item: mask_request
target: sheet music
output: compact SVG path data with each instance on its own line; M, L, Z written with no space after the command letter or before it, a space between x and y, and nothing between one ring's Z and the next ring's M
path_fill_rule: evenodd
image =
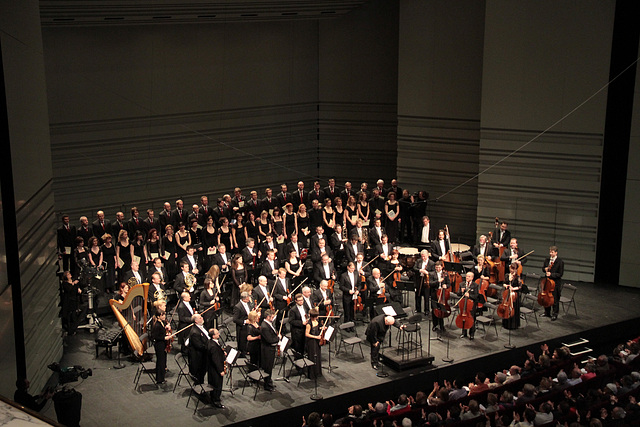
M159 256L159 254L157 253L151 253L151 258L152 260L158 258Z
M119 257L118 257L117 261L119 269L120 268L122 268L124 264L123 260Z
M333 326L328 326L325 332L325 334L324 336L326 341L330 341L332 337L335 330Z
M231 364L236 360L236 356L238 352L237 349L233 348L231 348L228 353L226 360L227 364Z
M393 317L397 316L397 314L393 308L392 306L384 306L383 305L382 310L387 316L393 316Z
M64 248L65 254L69 254L70 255L72 254L71 247L69 247L65 246Z
M214 255L215 253L215 247L211 247L207 249L207 255Z
M140 264L141 259L142 258L136 255L133 256L133 261L138 264Z
M283 355L289 340L289 338L285 336L283 336L279 343L280 351Z
M238 203L238 207L241 208L243 208L245 203L244 201L239 201Z

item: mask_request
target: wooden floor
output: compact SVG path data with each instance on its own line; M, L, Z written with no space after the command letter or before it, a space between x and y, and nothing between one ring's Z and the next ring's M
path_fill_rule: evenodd
M363 345L364 358L360 357L360 352L333 354L334 346L331 355L331 370L324 369L323 378L318 381L318 391L325 399L315 402L310 398L315 392L314 383L303 377L298 387L298 376L291 376L291 382L277 381L275 392L260 391L254 401L250 387L241 395L241 374L234 373L234 386L239 388L233 393L223 392L222 400L227 409L222 410L203 406L194 415L194 400L186 407L189 391L184 380L174 394L173 390L178 370L173 355L169 355L167 385L164 389L157 389L144 375L137 390L132 383L137 366L126 360L122 361L124 369L114 369L115 360L109 360L103 352L95 358L95 336L84 330L67 340L63 366L80 365L93 370L93 376L81 382L69 384L83 395L81 424L86 426L131 425L138 422L153 425L190 426L206 423L216 425L273 425L275 419L279 425L301 426L300 413L308 413L315 410L342 414L351 403L364 403L363 399L395 399L401 391L431 390L435 377L451 378L454 374L472 378L476 370L517 363L524 359L524 349L545 341L559 346L559 337L576 336L597 327L611 325L640 316L640 290L610 286L598 286L586 283L576 283L577 317L573 310L563 313L555 323L546 318L539 318L539 328L533 318L511 333L511 342L517 349L511 350L504 348L509 339L507 331L498 326L498 336L492 328L485 337L479 330L474 341L459 338L460 330L447 324L447 331L440 340L429 340L427 320L422 323L422 337L425 355L428 351L435 358L433 367L426 366L400 372L385 369L390 375L386 378L379 378L371 367L368 344ZM323 349L323 367L329 368L329 349ZM43 413L56 420L53 405L49 404ZM363 338L365 325L357 325L358 332ZM113 319L107 317L102 320L108 326L113 324ZM450 363L442 362L444 358L454 360ZM411 294L409 312L414 302ZM394 331L392 346L396 345ZM470 363L479 360L483 363Z

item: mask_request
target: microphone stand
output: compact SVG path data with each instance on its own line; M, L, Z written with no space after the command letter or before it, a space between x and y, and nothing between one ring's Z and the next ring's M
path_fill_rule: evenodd
M315 401L318 400L322 400L323 396L318 393L318 375L314 373L314 392L310 397L310 399ZM320 355L321 348L319 346L318 351L315 355L314 360L315 358L314 363L315 363L314 367L315 369L318 365L318 359Z

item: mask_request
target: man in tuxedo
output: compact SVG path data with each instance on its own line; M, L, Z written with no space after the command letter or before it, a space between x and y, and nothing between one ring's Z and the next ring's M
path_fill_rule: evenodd
M431 226L429 217L425 215L422 219L421 225L417 227L416 236L416 242L420 247L425 248L431 249L431 243L433 239L433 233L434 235L433 227Z
M207 361L208 371L208 382L212 389L210 396L213 406L220 409L224 409L226 408L221 402L221 394L223 386L223 379L226 372L225 365L226 354L221 345L220 336L218 329L213 328L209 330L210 340L208 341L207 350L208 357Z
M364 245L365 245L365 250L367 249L366 245L368 238L367 238L369 230L364 228L363 226L363 222L361 218L358 218L356 222L356 226L352 229L349 237L351 238L355 236L358 240L360 242Z
M246 198L242 193L241 188L237 187L234 190L234 196L231 200L231 205L234 215L239 212L242 213L245 211L246 203L247 202Z
M164 287L167 283L168 279L168 274L166 269L164 266L160 257L156 257L158 258L153 259L153 263L147 270L146 277L151 277L154 273L158 273L160 278L160 282Z
M545 307L544 317L551 317L552 322L553 321L557 320L559 309L559 305L562 289L562 278L564 270L564 261L558 257L558 246L551 246L549 249L549 257L544 260L542 271L545 276L555 282L555 285L553 293L554 301L553 306ZM553 314L550 313L553 307Z
M267 233L264 242L260 246L260 257L263 262L266 258L269 251L273 251L276 257L281 259L282 255L278 253L278 248L276 242L274 242L273 233Z
M344 312L344 321L347 322L353 321L355 316L354 307L354 302L361 290L361 281L360 277L356 271L356 265L352 262L347 263L347 270L340 277L339 286L342 293Z
M295 295L295 305L290 310L288 314L289 320L289 324L291 328L291 332L292 348L300 354L304 354L305 342L305 330L307 322L307 318L306 315L309 309L305 305L303 294L299 293Z
M195 284L192 290L189 289L186 283L186 277L191 274L189 271L190 267L189 263L185 261L180 261L180 267L181 271L175 276L174 283L174 290L178 293L186 292L192 294L195 290Z
M114 240L118 241L117 240L119 236L120 231L124 229L125 230L127 230L127 226L125 223L124 216L123 212L117 212L115 221L112 224L111 229L111 233L113 236ZM134 236L128 236L131 238Z
M321 188L319 181L314 181L313 186L314 184L314 186L313 190L309 193L309 202L312 203L312 207L313 205L313 201L316 200L317 201L319 206L323 206L322 205L324 201L325 197L324 191Z
M345 245L345 257L347 262L355 262L356 256L360 253L364 254L364 244L360 243L357 236L352 234L350 238L350 242Z
M512 238L509 242L509 246L505 250L499 260L503 261L506 276L508 272L509 265L514 264L521 265L525 264L529 259L525 257L520 260L517 259L526 254L523 248L519 247L518 243L516 238Z
M127 271L124 276L122 280L123 281L128 283L131 278L135 277L137 283L135 284L141 284L144 282L145 278L143 275L143 271L141 271L139 267L139 263L135 261L132 261L130 265L131 269L131 270Z
M202 266L201 261L192 244L187 247L187 255L180 260L180 262L187 262L189 266L189 273L195 275L199 275L201 271Z
M231 264L231 256L226 253L226 246L223 244L218 245L218 249L217 253L213 257L213 264L220 266L220 272L224 274L229 272Z
M240 296L241 300L233 308L233 315L232 319L236 326L236 334L238 346L238 351L242 354L246 354L247 352L248 319L249 312L254 310L254 303L251 299L251 294L248 292L242 292Z
M372 270L371 276L368 277L366 283L367 283L368 297L371 298L379 298L381 302L385 297L388 302L390 300L390 296L388 288L386 282L382 279L380 269L374 267ZM372 319L374 316L374 311L372 306L370 315Z
M450 250L448 241L445 238L445 231L441 229L438 232L438 239L431 242L431 249L430 253L431 255L431 259L435 261L442 260L444 259L446 255Z
M321 261L314 264L314 281L318 284L324 280L336 280L334 265L329 256L326 254L322 256Z
M191 317L191 321L195 324L190 329L188 346L189 350L189 372L195 379L195 384L203 384L205 375L207 368L208 342L210 337L204 326L204 318L199 314L195 314Z
M320 200L316 199L311 201L311 208L308 213L309 219L309 230L317 230L318 227L324 230L324 222L322 205ZM322 194L323 198L324 194L320 189L318 194Z
M261 204L261 211L263 210L267 212L271 215L272 215L273 209L275 209L278 205L278 203L277 198L273 197L272 190L271 188L267 188L265 191L266 196L262 199Z
M159 236L161 235L160 230L160 225L159 220L155 218L154 209L147 209L147 218L143 221L143 225L145 236L145 238L148 238L149 233L151 229L155 229L157 231Z
M396 199L398 199L402 196L403 192L402 188L399 187L396 179L392 179L391 181L391 185L387 190L387 191L385 196L387 199L390 192L394 192L396 195Z
M345 182L345 186L344 190L342 190L340 194L340 198L342 199L343 205L343 206L347 206L347 204L349 197L354 196L355 198L355 193L352 189L352 185L351 182Z
M275 252L272 250L268 250L266 258L262 263L260 274L270 280L275 280L279 266L279 261L275 257Z
M476 262L479 255L484 256L485 260L490 260L496 255L495 253L497 250L487 241L487 237L485 235L481 235L479 238L478 244L474 245L472 252L473 257Z
M154 303L160 299L166 299L165 288L161 280L161 276L159 272L155 272L150 275L151 279L150 285L148 289L148 305L151 312L154 312Z
M369 324L366 330L365 335L371 346L371 367L376 370L379 368L379 356L380 348L384 340L389 327L395 323L395 319L391 316L386 316L383 314L374 317Z
M247 283L253 283L254 274L256 269L260 263L257 249L255 247L255 240L252 238L248 238L246 241L246 246L242 249L241 254L243 261L243 263L247 269Z
M283 253L283 258L286 254L290 254L293 251L295 251L298 258L300 257L302 247L301 246L298 241L298 235L294 233L291 237L290 241L286 246L286 250L284 254Z
M276 351L279 340L281 337L277 332L273 320L275 314L273 310L267 309L264 314L264 319L261 324L260 328L261 336L261 367L267 375L265 379L265 390L270 391L274 390L275 388L273 384L272 372L275 361Z
M314 248L311 252L311 259L314 264L321 261L323 256L327 255L332 262L333 257L333 252L328 246L327 248L325 239L320 239L318 242L318 246Z
M192 221L196 221L201 228L202 226L203 221L206 227L206 222L204 216L200 211L200 209L199 205L193 203L192 207L192 211L189 215L188 218L188 224L192 224Z
M202 215L202 223L199 224L203 227L206 227L206 222L208 218L208 217L213 216L213 209L209 204L209 200L207 196L201 196L200 201L201 201L200 210L200 211Z
M328 315L327 306L332 305L333 293L328 288L328 284L327 280L322 280L319 285L319 288L314 291L312 295L312 299L313 305L318 307L320 315L324 316ZM332 315L335 315L335 309L334 311Z
M430 295L432 303L432 324L433 322L432 330L435 331L440 327L440 332L444 332L444 320L435 316L434 309L439 307L437 306L438 302L437 293L438 289L446 290L450 284L448 275L443 271L444 263L443 261L437 261L435 264L435 272L429 272Z
M424 301L425 314L429 314L429 280L430 282L429 273L435 271L435 264L429 257L429 252L424 248L420 253L420 258L415 263L413 268L415 273L414 275L416 292L415 293L415 306L416 312L422 312L422 302Z
M251 191L249 200L245 203L245 209L248 218L248 213L251 212L254 214L254 218L260 218L260 213L262 210L262 201L258 199L257 191Z
M273 284L273 290L272 295L274 303L274 307L277 312L276 324L278 328L284 316L287 305L287 299L289 295L290 285L290 279L286 277L287 273L286 269L282 268L278 268L278 275Z
M272 300L272 295L268 286L268 281L266 277L261 275L258 279L258 285L253 289L252 296L254 300L259 305L256 307L262 310L262 319L264 319L265 313L270 307L270 303Z
M511 234L508 228L508 223L505 221L499 222L497 217L496 219L496 225L493 236L493 244L495 248L506 247L508 246L511 239Z
M171 217L172 213L171 210L171 206L169 202L164 202L163 206L163 210L159 214L158 218L159 228L159 233L162 237L165 234L167 225L171 224Z
M312 292L310 287L305 285L302 289L303 303L305 309L307 313L312 307L313 309L312 296Z
M97 212L97 219L92 224L92 232L94 236L98 238L99 244L105 243L102 241L102 237L104 234L111 233L111 224L109 220L105 219L105 213L101 210Z
M59 257L62 261L62 267L63 271L71 271L75 270L75 263L73 257L73 250L75 246L75 240L77 236L76 226L70 225L70 219L68 215L62 215L62 225L57 230L57 242Z
M292 200L294 211L298 212L298 208L302 203L308 207L309 200L309 196L308 192L304 190L304 182L299 181L297 185L297 189L292 195Z
M146 238L144 222L139 216L139 212L137 207L131 207L131 217L127 224L127 227L130 238L133 239L136 234L139 230Z
M387 191L384 187L384 182L382 179L378 179L376 183L376 187L371 191L376 190L377 190L380 197L385 198L387 193Z
M471 271L466 273L465 281L461 282L460 285L459 292L460 296L464 296L473 302L471 312L473 320L469 323L472 325L469 329L468 335L470 340L474 340L475 329L476 331L475 324L478 308L478 303L484 303L484 297L479 292L479 285L474 282L474 273ZM467 338L467 330L463 328L460 338Z
M181 347L181 352L186 359L188 356L188 349L185 343L190 331L188 329L182 330L185 328L192 322L191 319L196 312L195 308L191 306L191 294L188 292L181 292L181 300L176 309L176 313L178 317L178 331L184 330L178 334L178 340Z
M90 228L88 220L86 216L81 216L80 219L80 225L77 230L77 235L78 237L82 237L86 245L89 241L89 238L93 236L93 232L91 226Z
M359 253L356 257L356 259L354 263L356 268L356 272L361 276L365 276L365 278L368 278L371 274L371 268L364 260L364 255L363 253Z
M282 209L280 210L284 210L284 206L288 203L292 202L292 195L287 190L287 185L285 184L281 184L281 192L277 195L276 200L277 198L278 206Z
M373 226L369 233L369 242L372 247L376 247L382 243L382 236L386 234L385 228L381 226L381 218L376 218L373 222Z
M339 191L335 185L335 179L331 177L328 181L328 186L326 186L323 190L325 194L325 198L329 198L332 202L333 203L335 199L335 198L339 196Z
M380 255L379 256L377 263L379 267L383 265L391 258L391 254L393 247L388 241L388 235L383 235L381 240L381 244L376 247L376 255Z
M181 223L185 224L186 227L188 223L188 214L184 208L184 202L179 198L176 202L176 208L172 211L170 221L173 226L175 230L178 230L180 222Z

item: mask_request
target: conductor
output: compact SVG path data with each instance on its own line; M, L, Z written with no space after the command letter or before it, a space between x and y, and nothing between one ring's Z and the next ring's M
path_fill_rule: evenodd
M365 333L367 340L371 346L371 367L376 370L380 367L378 363L379 359L380 348L384 340L389 327L395 323L394 317L382 314L373 318L370 322Z

